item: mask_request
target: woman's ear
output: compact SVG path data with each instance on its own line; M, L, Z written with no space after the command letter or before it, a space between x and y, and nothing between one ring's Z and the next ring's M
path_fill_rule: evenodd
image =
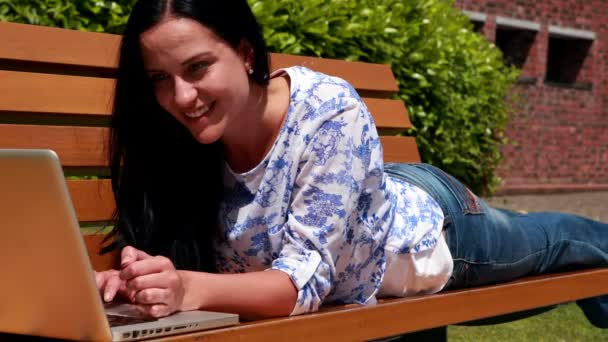
M251 44L247 40L243 39L239 44L237 51L243 62L245 70L249 75L253 74L255 66L255 59L254 50Z

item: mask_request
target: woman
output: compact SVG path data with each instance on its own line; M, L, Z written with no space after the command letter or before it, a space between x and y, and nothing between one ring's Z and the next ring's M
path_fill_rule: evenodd
M135 5L124 34L112 121L111 152L112 183L117 202L116 243L109 248L122 248L121 269L97 273L98 286L108 301L120 293L149 315L158 317L182 310L202 309L236 312L250 318L293 315L317 310L322 303L375 303L377 297L433 293L444 289L479 285L576 266L607 264L608 258L608 225L575 216L555 213L520 215L490 208L452 177L431 166L422 164L384 164L377 132L368 110L347 82L297 66L269 74L267 50L257 24L245 0L222 1L146 0ZM580 302L593 324L607 326L607 305L604 297Z

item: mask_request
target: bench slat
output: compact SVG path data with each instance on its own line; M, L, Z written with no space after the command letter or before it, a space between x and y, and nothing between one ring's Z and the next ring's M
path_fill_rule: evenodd
M390 128L407 129L412 128L412 124L410 120L408 112L403 101L399 100L364 98L363 99L373 117L375 123L378 128Z
M398 162L403 163L416 162L420 162L420 155L417 147L415 137L387 136L381 136L380 138L382 143L384 154L384 161L389 162Z
M375 306L365 307L352 306L332 311L293 317L259 321L226 328L164 338L163 341L179 342L192 341L272 341L287 340L291 342L302 341L356 341L369 340L479 319L514 312L568 302L578 299L604 294L608 283L608 269L589 270L525 278L517 281L496 285L442 293L433 295L388 300Z
M52 126L24 125L2 124L0 127L0 148L52 149L59 155L62 165L68 167L101 167L107 165L107 159L104 150L105 142L107 134L107 128L93 127Z
M356 89L366 91L378 91L390 94L399 90L390 66L383 64L379 64L356 62L347 62L342 60L324 59L313 57L300 56L280 54L272 54L272 69L284 68L295 65L301 65L323 73L340 77L350 82Z
M99 254L99 251L102 245L105 234L85 234L83 235L89 256L90 260L94 270L100 271L117 268L120 265L119 260L119 255L117 251L113 251L109 253L102 255Z
M81 222L109 222L112 218L115 207L114 199L111 187L111 183L109 179L103 179L99 180L68 180L68 187L78 220Z
M60 158L63 166L70 167L98 167L107 166L107 160L105 150L105 143L108 129L101 127L48 126L30 125L0 124L0 148L46 148L55 150ZM414 137L404 137L381 136L381 140L384 148L384 157L387 162L411 162L420 160Z
M0 110L4 111L72 114L93 115L106 115L111 112L112 104L112 95L115 83L113 79L33 73L26 72L0 71Z
M111 114L113 92L115 83L114 79L77 76L46 74L9 71L0 71L0 111L11 112L87 115L107 115ZM364 101L373 115L378 127L385 128L400 128L407 129L411 127L405 106L401 100L364 98Z
M0 26L0 37L2 37L2 44L0 44L0 59L14 60L19 61L63 64L77 66L88 66L100 68L115 68L117 62L116 55L120 42L120 36L107 34L87 32L40 26L2 22Z
M85 32L48 27L2 22L0 26L0 36L2 40L0 47L0 60L47 63L107 69L115 69L117 64L117 54L120 42L120 35ZM286 55L272 53L271 57L273 69L294 65L304 65L329 74L341 77L347 80L358 89L369 91L377 91L383 93L390 93L398 91L394 76L389 66L380 64L349 62L338 60L331 60L312 57Z

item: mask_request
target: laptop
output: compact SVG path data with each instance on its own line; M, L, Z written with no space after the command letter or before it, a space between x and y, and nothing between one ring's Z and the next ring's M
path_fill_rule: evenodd
M189 332L238 324L238 315L226 313L201 311L180 312L161 319L151 319L140 316L127 304L104 304L97 289L93 272L58 157L52 150L14 150L0 149L0 226L2 230L0 241L1 278L0 283L0 332L76 340L99 341L124 341Z

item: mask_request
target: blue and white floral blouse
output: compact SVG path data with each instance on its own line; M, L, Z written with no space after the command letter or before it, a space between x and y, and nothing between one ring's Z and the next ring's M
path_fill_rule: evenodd
M246 173L236 174L228 166L224 178L225 192L220 214L222 238L216 242L216 259L219 272L232 273L277 269L287 273L298 290L297 303L291 315L316 311L322 303L374 303L387 269L387 253L397 256L432 250L441 238L443 215L436 202L423 191L401 180L389 177L383 171L382 147L370 113L352 86L342 79L318 73L303 67L293 67L282 70L290 76L291 94L289 110L273 147L260 164Z

